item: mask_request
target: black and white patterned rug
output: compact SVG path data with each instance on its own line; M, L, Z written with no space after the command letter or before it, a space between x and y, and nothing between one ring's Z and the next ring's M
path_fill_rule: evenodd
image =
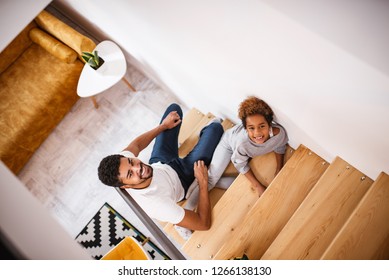
M107 203L105 203L84 228L76 237L75 240L85 248L93 258L99 260L122 240L126 236L132 236L141 244L145 242L143 247L149 254L151 259L156 260L170 260L170 258L143 234L123 217Z

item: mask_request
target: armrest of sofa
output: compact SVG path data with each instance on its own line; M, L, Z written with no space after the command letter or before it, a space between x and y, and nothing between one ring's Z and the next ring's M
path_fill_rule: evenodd
M58 58L67 63L73 63L77 58L77 53L72 49L45 32L37 28L30 29L29 35L32 41L40 46L51 54Z
M77 52L80 58L83 51L91 52L97 45L89 38L80 33L71 27L49 13L44 10L35 18L35 21L38 25L41 28Z

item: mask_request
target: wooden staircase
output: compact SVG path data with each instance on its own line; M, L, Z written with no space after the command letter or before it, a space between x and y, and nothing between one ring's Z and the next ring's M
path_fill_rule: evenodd
M215 187L210 193L213 208L212 213L212 225L209 231L195 231L187 242L179 236L171 224L164 225L165 233L174 240L189 259L205 259L226 260L241 257L245 254L250 259L389 259L389 176L383 173L374 181L339 157L328 163L304 145L300 145L295 151L289 146L285 155L285 164L282 170L275 176L276 163L274 154L270 153L251 160L250 165L256 176L267 188L260 198L243 174L239 176L231 163L227 168L224 174L237 177L226 191ZM214 115L204 114L193 108L184 117L179 139L181 156L186 155L198 141L198 132ZM223 123L225 130L234 125L226 119Z

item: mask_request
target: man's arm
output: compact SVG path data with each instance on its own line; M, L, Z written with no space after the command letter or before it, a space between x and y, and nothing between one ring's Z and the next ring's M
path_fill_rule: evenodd
M176 225L194 230L208 230L211 225L211 210L209 197L208 192L208 172L206 167L203 161L197 161L194 165L194 173L199 185L199 199L198 203L197 212L185 209L185 215L182 221Z
M147 147L153 140L155 138L162 132L168 129L170 129L176 127L181 121L180 117L176 111L173 111L168 114L162 122L161 124L154 128L149 131L142 134L133 140L124 150L130 151L130 152L134 154L135 157L137 157L141 151Z

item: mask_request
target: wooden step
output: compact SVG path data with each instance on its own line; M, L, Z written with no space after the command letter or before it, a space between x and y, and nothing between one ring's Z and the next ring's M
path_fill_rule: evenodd
M230 162L227 167L222 176L225 177L237 177L239 173L232 163L233 162ZM233 122L228 119L225 119L222 123L224 130L225 131L231 128L236 125Z
M255 176L263 186L268 187L275 177L276 173L275 174L277 167L276 157L274 152L271 152L264 155L258 156L250 160L249 164L250 168L255 175Z
M389 176L385 173L381 173L356 208L346 223L322 256L321 259L343 259L348 260L352 259L367 260L378 259L389 260Z
M261 156L256 157L251 160L249 164L254 173L260 181L264 186L268 186L275 176L274 172L272 172L276 170L277 165L274 152ZM239 173L234 166L232 162L230 162L223 174L223 176L230 177L236 177ZM287 145L286 151L284 157L284 165L290 159L294 152L294 149Z
M184 142L180 145L179 150L179 156L183 158L184 157L194 148L197 143L198 142L200 133L203 127L213 118L214 118L214 114L208 113L206 115L201 118L201 120L194 125L189 124L188 121L185 123L185 127L189 126L193 128L191 132L186 138ZM185 133L190 129L186 129ZM182 118L185 120L186 117Z
M226 191L212 210L212 227L207 231L197 231L193 233L191 237L184 245L181 249L192 259L212 259L219 249L239 225L247 211L249 210L258 198L257 192L251 187L249 182L245 175L240 174Z
M169 223L165 223L163 229L167 235L171 238L181 246L185 245L186 240L176 231L173 224ZM210 189L209 195L210 203L212 208L215 206L218 201L222 196L224 194L225 190L216 187L211 190ZM185 202L181 205L185 207Z
M224 119L222 122L222 124L224 131L225 131L233 127L234 126L236 125L232 122L232 121L228 119Z
M237 177L239 173L239 172L235 167L231 161L230 162L227 166L224 172L223 173L222 177Z
M292 157L295 151L291 146L290 147L288 143L286 146L286 150L284 156L284 164L286 164L288 160Z
M367 191L373 181L343 160L337 157L323 175L294 214L262 257L262 259L319 259L346 221Z
M271 152L264 155L258 156L250 160L249 164L250 168L253 172L258 180L266 187L271 183L275 176L275 172L277 167L276 157L274 152ZM231 162L230 162L222 176L227 177L237 177L239 173ZM291 147L287 150L293 150Z
M292 154L283 168L245 217L241 224L231 234L219 251L215 256L215 259L231 259L246 254L251 259L259 259L264 253L298 207L328 167L328 163L305 147L301 145L296 151L288 152Z
M197 126L202 120L205 116L204 114L197 109L193 108L184 114L180 130L178 140L179 145L182 145L189 137Z

